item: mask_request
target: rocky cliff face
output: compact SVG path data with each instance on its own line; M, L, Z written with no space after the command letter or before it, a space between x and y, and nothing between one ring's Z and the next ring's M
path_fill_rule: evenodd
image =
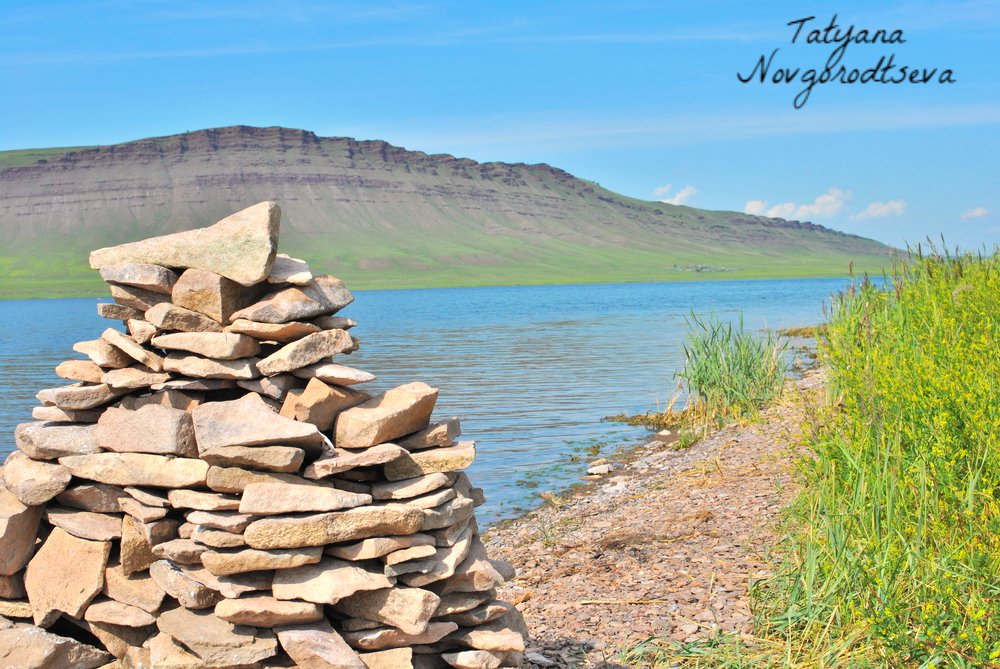
M663 274L701 265L738 272L750 268L746 257L837 256L846 267L846 257L884 255L885 246L813 225L727 212L711 212L625 198L549 165L490 163L405 150L385 142L321 137L304 130L234 126L55 154L34 163L0 168L0 232L5 242L0 264L14 270L3 280L31 282L43 266L66 279L85 274L85 249L198 227L260 200L282 201L288 249L363 284L396 285L427 283L515 283L531 280L600 280L619 278L670 278ZM625 260L631 260L647 274L625 277L607 273Z

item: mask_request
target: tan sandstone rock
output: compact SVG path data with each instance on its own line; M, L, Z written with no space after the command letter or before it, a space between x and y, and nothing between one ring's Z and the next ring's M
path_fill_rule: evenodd
M11 576L21 570L28 562L34 549L36 536L43 508L39 506L26 506L4 487L0 485L0 575Z
M423 383L418 382L403 385L390 390L375 398L339 414L336 421L336 445L340 448L364 448L391 441L395 438L426 428L438 394L437 390Z
M376 567L366 568L356 563L325 557L318 563L290 569L280 570L275 573L273 584L273 594L275 598L285 600L297 599L322 604L333 604L360 591L375 590L389 588L394 584Z
M280 208L274 202L262 202L229 216L212 226L96 250L90 254L90 266L96 270L118 263L150 263L167 267L204 269L224 276L246 286L261 282L269 275L276 254L280 217Z
M105 570L112 543L104 541L89 541L72 536L60 528L54 528L45 542L28 564L25 574L25 585L36 625L49 626L62 613L77 619L81 618L89 603L103 588Z
M108 451L197 457L193 419L190 413L184 410L151 404L132 410L109 408L100 418L95 435L98 445Z
M92 454L63 457L58 462L69 469L74 476L102 483L125 486L145 486L171 488L205 486L209 464L201 460L190 458L172 458L164 456L141 453L121 453L105 452Z
M14 451L7 458L0 474L4 486L27 507L44 504L65 490L71 480L71 473L64 467L54 463L34 460L21 451Z

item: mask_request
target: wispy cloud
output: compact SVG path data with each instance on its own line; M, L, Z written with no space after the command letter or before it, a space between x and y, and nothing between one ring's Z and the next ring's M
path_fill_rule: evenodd
M669 204L678 205L686 204L698 191L695 187L688 185L679 190L675 195L669 198L661 198L659 201ZM670 190L671 186L669 185L658 187L653 193L658 196L664 195Z
M830 218L840 213L852 198L851 192L836 188L830 188L829 190L818 196L811 202L801 204L791 201L778 204L768 207L768 203L763 200L751 200L746 203L744 211L749 214L788 219L805 220L811 220L819 218Z
M977 206L966 211L961 214L961 219L970 219L981 218L989 215L990 211L986 208L982 206Z
M436 129L423 122L419 133L412 132L413 123L401 125L398 133L383 127L400 142L416 146L445 146L454 151L467 151L475 147L504 147L522 144L536 149L540 146L568 151L662 147L696 144L706 141L719 141L787 136L819 136L882 130L959 127L1000 124L1000 104L975 104L931 107L900 106L883 110L851 107L816 110L809 113L768 111L757 113L700 113L697 109L685 114L665 114L659 117L638 117L625 111L617 111L612 115L587 114L568 110L558 110L524 115L480 116L471 121L468 117L440 118Z
M667 194L672 190L672 184L666 184L656 187L653 191L653 195L658 198Z
M857 219L866 219L885 218L899 216L905 213L907 208L906 202L902 199L896 199L883 202L877 201L870 203L864 210L851 217Z

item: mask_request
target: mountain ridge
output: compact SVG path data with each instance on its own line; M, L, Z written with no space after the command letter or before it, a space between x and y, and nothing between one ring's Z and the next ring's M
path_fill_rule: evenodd
M407 150L384 141L320 136L307 130L276 127L228 126L104 146L0 152L0 230L6 243L0 254L0 297L96 294L101 282L86 265L87 252L93 248L205 225L261 200L276 200L282 207L284 249L359 287L402 287L833 275L845 273L851 260L861 269L885 264L890 249L880 243L811 223L699 209L625 197L545 163L479 162L466 158Z

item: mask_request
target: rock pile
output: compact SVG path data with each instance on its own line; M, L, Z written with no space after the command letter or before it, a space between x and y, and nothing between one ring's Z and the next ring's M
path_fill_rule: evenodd
M335 314L354 299L340 279L313 275L306 263L277 253L280 210L267 201L236 213L213 226L95 251L90 260L110 288L115 303L98 305L100 315L125 322L127 333L113 328L73 348L87 358L65 361L55 371L75 384L41 391L33 422L17 426L16 447L3 466L0 503L0 667L153 667L157 668L292 667L355 669L426 667L491 668L520 665L526 632L518 610L495 599L495 588L513 575L508 564L487 558L473 511L484 499L461 470L474 461L474 442L457 442L458 420L430 423L438 391L422 383L405 384L373 397L358 387L375 376L332 361L356 349L351 320Z

